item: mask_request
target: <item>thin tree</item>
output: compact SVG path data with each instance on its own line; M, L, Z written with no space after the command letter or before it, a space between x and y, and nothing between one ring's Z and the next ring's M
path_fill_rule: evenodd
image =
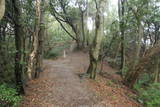
M22 23L22 17L20 5L20 1L18 0L12 0L14 11L14 18L15 30L14 28L15 32L15 44L16 48L15 61L15 76L17 88L17 90L19 94L24 94L24 91L22 79L23 65L22 66L23 58L23 37L24 35Z
M81 26L82 35L83 39L82 42L82 46L85 47L86 39L84 25L84 15L87 9L87 2L82 0L78 2L78 4L80 12Z
M39 42L38 39L39 41L39 37L40 23L40 12L41 14L40 7L40 0L36 0L35 9L36 16L35 21L35 26L33 35L33 39L32 50L29 56L28 67L27 74L28 72L28 79L30 79L30 80L34 78L35 76L36 70L37 66L36 68L37 62L37 58Z
M37 59L36 63L37 62L36 66L36 70L35 73L36 71L35 75L36 79L39 75L39 74L42 70L42 66L43 62L42 63L43 59L43 44L45 32L45 22L44 18L45 12L45 0L41 0L41 7L40 22L40 27L38 37L38 46L39 44L38 49L37 57L36 61Z
M0 0L0 20L1 20L5 12L5 0Z
M119 26L121 34L121 66L120 66L122 77L123 75L123 71L125 67L125 35L124 26L125 22L124 24L124 19L125 5L126 0L119 0L118 3L119 10L118 8L119 11L118 14L119 12L119 17L120 21Z

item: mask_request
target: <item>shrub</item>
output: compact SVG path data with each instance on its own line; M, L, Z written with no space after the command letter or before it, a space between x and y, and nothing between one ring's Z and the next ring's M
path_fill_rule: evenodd
M144 104L145 106L150 107L160 107L160 83L155 83L150 85L149 86L149 87L145 89L141 89L140 91L140 95L138 100Z
M46 55L45 58L49 59L50 58L55 58L59 56L59 52L54 50L49 51Z
M124 76L128 73L129 69L126 65L121 71L123 76Z
M17 95L16 89L8 87L6 84L2 84L1 86L0 84L0 103L1 107L17 107L20 101L21 101L21 97Z
M62 55L64 49L68 50L67 49L69 48L69 44L65 44L64 46L59 46L54 48L47 52L44 56L44 58L48 59L51 58L57 58L57 57Z

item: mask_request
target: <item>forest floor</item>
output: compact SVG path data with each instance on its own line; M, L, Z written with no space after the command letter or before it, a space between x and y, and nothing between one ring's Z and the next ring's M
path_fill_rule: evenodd
M121 82L121 78L115 73L117 71L106 65L105 63L103 74L104 75L98 75L96 79L97 80L91 80L87 78L80 78L78 75L81 73L87 72L86 71L89 64L88 55L82 52L77 52L69 54L66 58L61 57L55 60L44 60L44 71L45 72L41 73L40 78L31 81L27 83L27 86L25 87L26 93L20 106L21 107L138 107L142 106L130 97L136 96L132 93L132 91L125 87Z

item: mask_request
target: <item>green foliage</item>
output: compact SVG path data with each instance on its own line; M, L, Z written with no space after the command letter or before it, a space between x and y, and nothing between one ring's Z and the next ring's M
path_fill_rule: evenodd
M121 73L122 71L123 76L125 76L129 70L130 69L126 66L122 69Z
M108 80L106 84L108 86L113 87L114 86L114 82L112 80Z
M44 57L47 59L52 58L57 58L57 57L62 55L64 49L67 49L69 46L69 44L64 44L66 45L56 47L47 52Z
M6 84L2 84L1 86L0 84L0 103L1 107L18 107L19 102L21 101L21 97L17 95L16 89L8 87Z
M44 57L48 59L51 58L55 58L59 56L59 54L60 54L58 49L53 49L49 51Z
M138 91L140 91L142 86L145 86L143 85L148 86L150 82L150 75L146 74L148 73L143 73L145 74L141 75L134 86L134 89Z
M145 105L147 107L160 107L160 83L155 83L150 85L148 85L150 86L145 89L140 89L139 91L140 95L138 99L138 101L139 101Z

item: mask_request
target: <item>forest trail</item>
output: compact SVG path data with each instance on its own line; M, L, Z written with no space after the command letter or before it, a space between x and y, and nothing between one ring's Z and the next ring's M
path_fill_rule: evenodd
M98 76L96 81L95 81L88 79L83 79L79 78L78 74L86 71L88 66L88 56L85 54L81 52L75 52L77 53L73 53L69 54L66 58L61 57L56 60L44 60L44 71L40 76L40 78L33 80L28 83L27 84L26 90L26 94L23 98L24 100L21 105L20 107L139 107L139 106L136 102L121 94L124 94L124 89L115 87L107 86L105 81L107 81L107 80L99 76Z

